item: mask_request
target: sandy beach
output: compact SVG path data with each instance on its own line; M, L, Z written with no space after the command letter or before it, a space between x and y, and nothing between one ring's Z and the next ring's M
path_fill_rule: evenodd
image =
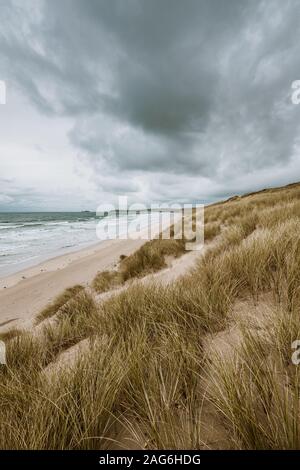
M49 302L63 290L76 284L88 285L92 280L98 271L114 268L122 254L129 255L141 246L146 241L142 240L108 240L81 250L50 259L40 264L4 278L0 279L0 333L10 328L30 325L34 316Z
M22 270L16 273L0 278L0 333L14 327L31 327L34 316L58 295L67 288L79 284L86 286L90 284L97 272L112 269L119 262L121 254L127 256L135 251L147 241L149 228L147 227L125 239L119 239L105 240L76 251L53 257L36 265ZM157 223L151 223L151 233L154 238L162 230L168 230L171 221L167 218ZM179 214L174 220L178 220Z

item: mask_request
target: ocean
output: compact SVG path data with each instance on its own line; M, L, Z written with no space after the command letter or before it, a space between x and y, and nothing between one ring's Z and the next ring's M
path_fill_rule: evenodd
M105 239L105 235L99 237L99 230L97 237L96 228L104 218L96 217L96 213L92 212L32 212L30 213L0 213L0 277L12 274L51 258L98 243L101 239ZM135 222L139 218L141 228L147 227L149 220L149 215L145 213L138 216L135 213L126 217L121 214L117 217L110 214L104 219L112 229L118 223L120 238L127 238L123 235L127 229L127 222ZM151 223L156 223L159 217L159 213L155 213L151 216ZM163 214L164 219L170 215Z

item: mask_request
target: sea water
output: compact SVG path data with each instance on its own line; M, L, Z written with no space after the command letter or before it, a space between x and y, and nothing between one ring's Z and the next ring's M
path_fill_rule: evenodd
M0 277L15 273L23 269L37 264L45 260L95 244L99 242L99 230L97 237L96 225L104 222L111 227L118 224L118 235L122 238L126 238L126 232L128 225L138 217L142 230L150 223L157 223L162 216L157 212L150 215L146 213L138 215L134 213L124 215L108 214L107 219L100 218L93 212L45 212L15 213L0 213ZM169 214L163 214L163 217L169 217ZM105 240L105 235L101 238Z

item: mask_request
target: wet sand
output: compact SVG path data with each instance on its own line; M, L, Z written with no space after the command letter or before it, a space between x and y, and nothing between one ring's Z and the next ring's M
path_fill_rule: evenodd
M70 253L51 259L40 264L4 278L0 279L0 332L16 327L30 325L34 316L56 296L65 289L76 284L88 285L99 271L113 268L118 262L121 254L129 255L141 246L146 240L108 240L76 252Z

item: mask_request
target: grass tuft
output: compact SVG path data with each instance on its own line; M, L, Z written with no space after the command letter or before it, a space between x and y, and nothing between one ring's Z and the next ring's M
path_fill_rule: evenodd
M50 317L54 317L34 335L28 332L9 338L6 345L7 365L0 369L0 449L104 449L113 448L188 449L219 448L222 442L235 449L300 449L300 370L291 361L293 340L300 339L300 238L300 185L290 185L285 188L250 194L205 208L206 240L216 239L192 271L180 279L166 286L138 282L96 305L92 296L80 286L67 290L39 315L38 322ZM184 251L184 241L174 239L173 229L173 239L149 241L135 253L121 260L119 271L100 273L94 281L94 290L103 292L126 281L158 270L165 266L168 256L180 256ZM86 338L92 339L78 360L50 375L46 366L60 360L60 353ZM235 307L241 304L245 306L238 318ZM218 349L208 348L206 344L219 345ZM257 314L249 321L251 309ZM269 310L264 311L267 298Z
M80 285L76 285L74 286L66 289L63 293L56 297L56 299L39 313L36 318L36 323L39 323L46 319L51 317L55 315L61 307L62 307L71 299L79 293L84 289L84 287Z

